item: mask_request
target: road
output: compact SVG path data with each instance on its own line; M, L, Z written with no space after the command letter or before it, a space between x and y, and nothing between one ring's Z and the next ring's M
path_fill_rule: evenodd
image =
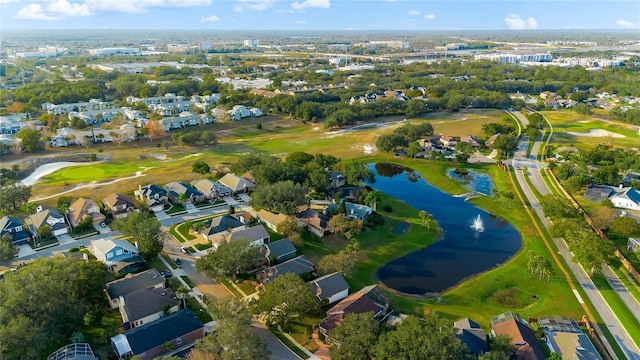
M572 255L563 239L555 238L553 240L560 253L569 268L593 305L616 340L616 341L629 360L640 360L640 350L595 286L590 277L579 264L572 262L573 255ZM526 152L529 140L527 137L523 137L519 144L512 163L515 169L516 178L522 189L527 200L545 227L547 228L551 225L551 221L545 216L537 198L534 194L525 178L525 174L521 171L525 166L530 169L526 175L534 169L539 171L539 167L538 163L535 159L536 153L533 158L526 158ZM550 193L550 191L540 176L540 186L547 190L543 193ZM629 295L624 286L618 287L617 292L620 294L625 292ZM607 339L601 336L601 340L606 343ZM533 177L530 178L533 184ZM536 189L539 187L535 185Z

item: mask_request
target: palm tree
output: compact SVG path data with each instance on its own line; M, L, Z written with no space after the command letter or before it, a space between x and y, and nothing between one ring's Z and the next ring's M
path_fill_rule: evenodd
M378 210L377 209L377 202L381 200L381 196L379 191L375 190L368 192L365 198L365 203L370 206L371 206L374 211Z
M428 227L426 228L430 229L430 225L432 220L433 220L433 215L429 213L424 210L420 210L418 214L422 222L422 225Z
M181 203L183 206L187 199L187 197L185 193L184 193L180 193L177 197L177 201Z
M178 299L181 301L182 309L186 308L186 300L189 296L190 289L183 285L181 285L175 292Z

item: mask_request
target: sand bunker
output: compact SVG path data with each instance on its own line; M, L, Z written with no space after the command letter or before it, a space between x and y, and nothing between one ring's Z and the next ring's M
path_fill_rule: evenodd
M621 134L616 133L601 129L590 129L588 133L576 132L567 132L567 133L575 136L588 137L604 137L621 138L625 138L625 136Z
M76 166L93 165L99 162L88 162L84 163L76 162L55 162L42 165L37 168L27 177L21 181L22 184L29 186L34 184L38 180L43 177L66 167Z

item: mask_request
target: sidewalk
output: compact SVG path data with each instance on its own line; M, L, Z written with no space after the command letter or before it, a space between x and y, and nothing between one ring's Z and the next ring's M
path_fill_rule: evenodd
M203 308L208 309L207 305L205 303L202 299L204 295L197 287L191 288L182 278L182 276L188 276L182 268L172 269L172 266L160 255L158 255L158 259L169 269L170 269L177 280L184 286L189 290L190 288L189 295L193 297L201 304Z

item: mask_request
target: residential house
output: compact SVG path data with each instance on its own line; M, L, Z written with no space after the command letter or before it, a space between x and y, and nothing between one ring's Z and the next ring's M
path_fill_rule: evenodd
M328 305L346 298L349 294L349 286L345 279L339 272L328 274L308 282L314 295L321 301L326 301Z
M548 99L555 98L556 94L554 92L548 91L544 91L539 94L540 98L544 99Z
M510 345L511 350L517 360L544 360L545 356L543 351L534 332L522 318L512 312L508 312L499 315L492 318L491 323L492 333L494 336L503 335L511 338Z
M85 343L73 343L62 347L50 354L47 358L47 360L99 360L98 356L95 356L89 344Z
M311 273L314 271L314 264L307 260L305 256L302 255L284 262L267 268L257 273L256 278L262 285L266 285L278 276L288 273L293 273L298 276Z
M272 230L278 232L278 226L289 218L287 215L276 213L271 212L264 209L258 210L257 216L260 220L261 223L265 225Z
M153 288L165 289L165 278L154 268L135 274L130 274L125 277L110 282L106 284L106 293L111 309L119 308L120 304L120 298L128 294L142 289Z
M559 101L554 98L548 98L544 100L545 106L553 109L557 109L559 106Z
M10 240L12 244L16 245L27 244L31 237L27 231L23 222L19 218L12 216L3 216L0 220L0 237L6 234L10 236Z
M23 128L27 126L27 123L22 120L26 119L20 115L8 115L6 116L0 116L0 134L5 134L9 135L14 134L21 130Z
M463 345L465 345L469 352L477 356L481 355L489 351L486 333L476 322L468 318L464 318L453 323L456 330L456 335Z
M94 255L99 260L105 263L109 271L114 271L121 275L137 271L143 268L147 262L139 256L139 250L127 240L97 239L93 244Z
M472 148L476 149L480 147L480 144L475 136L471 135L465 135L460 137L460 143L464 143L469 144Z
M248 108L243 105L235 105L232 109L227 111L228 114L230 114L232 120L235 121L241 120L242 118L249 117L258 117L263 115L262 110L258 108Z
M626 187L624 188L616 189L616 193L609 198L614 207L627 209L634 210L640 210L640 192L631 187Z
M189 308L183 310L115 336L111 338L111 343L116 355L118 359L122 359L136 356L141 360L149 360L154 359L172 350L194 342L199 339L205 337L205 330L203 325Z
M222 215L224 216L215 217L211 219L206 222L206 228L202 232L202 237L207 240L213 243L218 243L226 236L231 232L242 230L247 228L246 225L234 217L229 215Z
M31 234L35 237L40 238L40 232L46 225L51 231L51 235L56 236L68 233L68 227L64 216L54 209L43 209L39 208L37 213L25 218L24 223Z
M230 196L232 193L231 189L223 185L218 182L208 179L198 179L192 181L191 185L204 194L206 198L211 199L218 199L226 196Z
M308 208L303 211L297 212L295 215L299 225L306 228L313 234L319 237L323 237L328 231L328 225L329 217L310 208Z
M143 187L139 185L139 189L134 192L136 198L147 203L147 207L152 211L162 211L164 207L169 201L168 192L161 187L155 184L150 184Z
M625 186L629 186L630 185L632 181L637 180L635 181L640 181L640 173L634 172L626 172L624 176L622 181Z
M79 198L70 205L67 214L67 218L71 226L76 227L88 219L91 219L92 224L98 224L106 220L106 216L100 212L100 208L98 204L94 201L90 199L84 198Z
M326 339L330 336L331 331L343 324L345 315L351 313L355 314L372 312L375 320L382 320L389 310L389 301L381 290L375 285L370 285L350 295L342 300L326 312L326 318L319 323L319 329Z
M179 311L179 301L171 288L160 288L148 287L150 288L140 289L124 295L120 296L119 303L119 310L121 314L125 328L135 328L155 321L169 314Z
M602 360L602 358L588 336L583 332L575 321L570 319L557 316L546 316L538 318L538 324L545 334L545 341L550 351L556 353L563 359L598 360Z
M51 147L65 147L69 146L69 141L67 140L67 136L58 134L53 136L52 135L50 142Z
M636 252L640 251L640 238L628 238L628 241L627 248L632 251Z
M451 149L456 147L457 141L456 137L452 136L445 135L440 137L439 142L445 147L449 148Z
M270 236L266 229L261 225L251 227L232 232L225 237L225 241L231 242L240 239L249 239L251 244L257 246L261 246L269 242ZM218 245L214 243L214 247L217 248Z
M232 173L226 173L222 178L218 180L219 183L231 189L233 193L247 193L251 191L255 190L256 185L252 182L242 177L236 175Z
M261 249L261 253L264 257L266 261L266 265L270 266L273 264L277 264L291 259L296 256L296 249L291 240L287 238L284 238L279 240L263 245Z
M599 185L595 185L591 184L593 185L588 186L583 195L584 199L589 201L598 203L603 201L607 199L611 196L615 194L615 191L613 187L604 185L604 186Z
M337 171L329 171L329 182L328 189L336 189L346 185L346 179L342 173Z
M121 194L116 193L112 193L102 200L105 209L111 213L114 218L125 218L129 213L134 211L138 212L139 210L137 208L134 200L128 196Z
M368 206L360 204L348 202L344 203L347 212L346 214L347 218L353 219L359 221L364 221L372 214L373 210Z
M489 148L493 148L494 143L496 140L501 134L499 133L497 133L488 138L485 142L485 146Z
M163 187L167 192L170 201L175 204L183 202L180 198L184 194L184 201L187 203L195 204L201 202L205 200L205 195L201 192L189 184L184 182L172 182L167 184Z

